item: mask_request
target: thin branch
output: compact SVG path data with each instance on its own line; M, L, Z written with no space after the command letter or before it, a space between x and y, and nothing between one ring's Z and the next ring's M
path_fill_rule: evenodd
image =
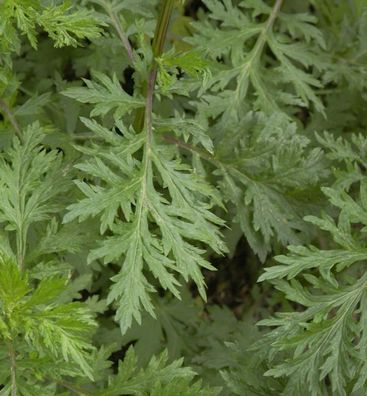
M158 57L162 54L164 45L166 38L169 24L170 20L173 10L175 1L173 0L164 0L160 14L157 23L155 32L152 46L154 58Z
M154 58L153 60L145 92L146 98L145 109L142 109L142 113L137 113L137 117L135 120L138 124L139 131L142 130L145 123L145 131L146 139L144 147L144 151L142 165L142 177L141 186L135 213L137 225L136 233L141 239L141 225L146 208L148 179L151 167L152 132L152 117L154 93L154 89L157 76L157 66ZM156 32L157 35L163 35L164 37L155 36L153 43L153 54L159 54L162 50L165 36L168 28L164 29L159 25L164 24L168 26L169 19L173 9L174 0L164 0L164 1L161 13L157 23ZM166 9L170 10L168 14ZM161 16L165 13L165 17ZM135 243L135 251L137 247Z
M0 98L0 109L1 111L7 118L13 127L16 133L19 138L22 138L22 134L21 129L14 115L11 110L3 99Z
M284 0L276 0L273 7L268 19L265 24L264 28L258 37L254 46L244 64L239 67L242 69L237 82L237 86L235 92L235 96L238 97L241 91L241 88L248 77L251 69L253 65L259 58L266 43L268 33L272 28Z
M77 141L83 141L92 139L97 140L103 140L103 137L97 136L95 134L91 133L83 133L79 134L73 134L71 138Z
M78 395L85 396L92 396L92 393L89 392L76 386L75 385L65 381L55 380L56 383L65 388L73 392ZM53 379L50 380L54 381Z
M198 154L201 158L213 164L218 167L221 167L222 164L211 154L210 153L190 144L179 139L174 136L170 135L164 135L163 138L164 141L171 144L174 144L179 147L184 149L189 152Z
M134 55L132 47L121 25L120 21L118 17L113 11L110 4L107 4L104 2L100 4L102 4L110 18L112 23L127 53L130 61L132 64L134 61Z
M283 1L284 0L276 0L276 1L262 31L258 38L252 51L253 52L253 56L251 57L252 61L254 59L259 55L263 48L266 42L266 37L268 33L272 28L282 5Z
M251 58L255 59L261 52L266 42L266 38L268 33L272 28L282 5L283 1L284 0L276 0L268 19L266 22L265 26L257 40L253 49L253 57Z
M8 353L10 361L11 382L12 390L11 392L11 396L17 396L17 391L16 372L17 370L16 365L16 354L14 348L13 341L11 341L8 345Z
M18 230L16 238L17 252L17 263L20 271L23 271L26 251L27 230L25 228L24 230L24 225L22 221L22 229ZM19 209L23 216L24 216L24 214L21 206L21 204Z
M150 122L150 134L151 130L151 116L154 90L157 74L156 58L162 54L170 20L174 7L175 0L163 0L163 4L158 19L155 31L152 45L153 57L153 62L149 76L145 92L146 100L146 108L140 108L137 112L134 124L136 131L142 131L145 122L147 126ZM151 106L147 112L147 106Z
M247 179L248 182L256 182L248 175L243 172L238 170L233 164L223 163L213 155L208 152L201 149L197 147L183 141L171 135L163 135L163 140L170 144L174 144L183 149L192 153L196 153L203 159L211 163L221 170L226 174L229 172L234 175L238 177Z
M154 88L156 80L157 74L157 69L158 68L154 67L150 74L148 82L147 91L146 103L145 108L145 124L147 139L149 143L150 143L152 136L152 116L153 106Z
M283 0L276 0L268 20L266 24L266 31L267 31L272 28L272 27L277 16L279 12L283 2Z

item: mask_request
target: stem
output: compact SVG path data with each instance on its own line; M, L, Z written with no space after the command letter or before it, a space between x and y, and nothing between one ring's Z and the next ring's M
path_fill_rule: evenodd
M103 137L97 136L95 134L91 133L83 133L81 134L73 134L72 137L74 140L78 141L83 141L92 139L99 140L103 140Z
M239 77L235 94L237 98L240 94L242 84L247 80L250 70L254 63L260 56L266 42L267 35L269 31L272 27L274 23L282 5L283 0L276 0L268 19L265 24L264 28L260 34L253 48L250 53L250 55L244 65Z
M271 29L278 14L282 5L283 1L284 0L276 0L275 4L274 4L273 8L266 25L266 32L268 32L270 28Z
M27 230L24 230L24 226L23 225L22 229L18 230L16 239L17 245L17 263L20 271L22 271L24 267L24 261L25 257L26 249Z
M262 50L266 42L266 37L269 31L272 28L283 2L283 0L276 0L268 19L266 22L265 26L260 35L256 43L253 51L255 52L254 58L258 57L257 56Z
M14 349L13 340L8 344L8 353L10 361L11 381L12 390L11 392L11 396L17 396L17 392L16 373L16 354Z
M15 131L17 136L21 139L22 138L22 134L21 129L14 115L9 107L4 100L0 98L0 109L2 113L6 116L13 127Z
M27 159L22 156L21 162L17 168L16 200L17 202L18 219L16 231L16 252L17 264L20 271L24 270L24 264L26 253L27 239L28 227L26 224L26 216L25 212L26 200L24 189L26 173L26 163Z
M157 23L155 32L152 46L154 58L160 56L163 50L164 44L166 38L169 22L173 11L174 5L175 0L163 0L163 5Z
M148 82L147 91L145 110L145 122L146 132L147 142L150 146L150 144L152 137L152 115L153 105L154 89L157 73L157 68L155 67L154 66L150 74Z
M153 108L154 90L157 74L157 66L154 58L153 60L146 88L146 100L145 107L141 112L137 113L137 117L135 120L135 127L137 131L141 131L145 124L145 131L146 139L144 147L142 166L142 175L140 192L137 202L135 216L136 214L137 227L136 231L140 239L142 238L141 233L141 227L143 216L145 212L147 197L147 187L149 176L151 172L151 156L153 131L152 126L152 114ZM159 55L162 51L167 31L168 24L173 8L174 0L164 0L163 6L157 23L156 32L153 43L153 54ZM135 245L135 254L137 249L137 245Z
M192 153L196 153L197 154L203 159L209 162L218 167L221 167L222 165L214 156L206 151L202 150L199 148L181 140L171 135L165 135L162 139L168 143L173 144L177 146L182 148Z
M130 62L133 63L134 61L134 55L132 47L121 25L120 21L118 17L113 11L111 5L104 2L103 1L102 5L106 11L110 18L113 26L115 29L128 55Z
M253 50L254 54L251 58L251 60L257 58L258 54L259 55L263 48L266 42L266 37L269 31L272 28L283 2L283 0L276 0L268 19L266 22L265 26L261 33L256 42Z
M65 381L58 381L56 380L55 382L61 386L62 386L65 388L70 390L76 394L83 396L92 396L92 394L76 386L75 385ZM51 380L54 381L53 379Z
M151 132L151 116L154 90L157 74L156 58L162 54L164 45L166 39L169 22L173 11L175 0L163 0L163 3L161 11L159 15L155 31L152 45L153 59L152 65L148 80L147 86L145 91L146 101L146 107L150 106L149 112L144 108L140 108L137 112L134 124L135 129L138 133L144 128L144 120L148 128L148 123L150 123L150 134ZM150 119L147 118L147 113L150 113Z
M190 152L198 154L201 158L211 163L217 167L217 168L222 170L224 174L230 173L240 178L245 178L249 182L255 181L247 174L241 172L237 169L231 164L227 164L223 163L213 155L197 147L183 141L173 136L168 135L163 136L163 140L170 144L174 144L181 148Z

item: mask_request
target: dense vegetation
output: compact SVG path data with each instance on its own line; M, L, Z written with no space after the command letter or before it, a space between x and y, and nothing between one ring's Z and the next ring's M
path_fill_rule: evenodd
M0 396L94 395L99 396L144 395L160 396L227 395L247 396L296 395L362 396L367 394L367 115L367 0L0 0Z

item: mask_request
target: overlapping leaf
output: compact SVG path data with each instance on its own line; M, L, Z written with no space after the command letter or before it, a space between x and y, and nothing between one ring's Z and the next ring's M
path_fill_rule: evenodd
M304 311L281 313L276 318L263 321L259 324L278 327L266 337L274 351L289 351L289 356L269 371L267 375L278 377L289 376L289 392L294 392L302 387L305 381L311 395L317 395L323 392L325 381L330 380L334 395L346 395L355 392L366 392L367 368L363 352L366 342L365 314L363 310L366 303L366 292L367 278L362 264L367 260L367 252L365 245L364 232L360 233L352 226L359 223L367 225L366 208L366 183L362 182L359 202L354 200L342 190L324 189L330 201L341 210L338 225L327 215L322 220L311 216L307 219L330 233L339 249L327 250L310 247L295 246L290 248L290 254L275 257L282 264L269 267L260 279L271 279L275 286L286 295L287 299L304 307ZM292 279L289 281L279 280L283 278ZM315 277L315 270L320 275ZM348 277L344 272L349 271Z
M60 210L60 206L55 199L61 192L66 191L68 187L67 168L62 166L62 156L55 150L47 152L40 142L45 138L39 123L34 123L24 131L24 138L22 142L16 137L13 146L6 154L0 158L0 184L2 192L2 198L0 202L0 222L4 224L7 231L14 231L17 235L17 252L23 256L27 248L26 244L27 234L31 225L49 219L52 214ZM55 184L56 179L60 181Z
M221 176L221 188L226 199L234 204L236 209L236 219L239 223L253 250L263 259L271 247L271 243L275 238L283 244L298 241L298 231L308 232L301 215L311 203L305 199L327 172L324 165L322 152L318 149L308 149L309 140L297 132L296 125L289 122L285 116L280 113L276 113L268 118L261 115L249 114L243 121L244 129L242 133L232 134L228 132L215 140L216 154L213 159L214 163L218 168L216 173Z
M183 359L177 360L169 364L166 351L157 358L152 358L147 367L143 370L137 369L137 359L133 349L131 347L127 353L123 362L119 362L119 374L112 378L107 389L100 391L95 395L104 396L137 395L141 396L146 395L162 396L173 394L171 395L187 396L191 395L214 396L218 394L218 389L206 387L201 385L200 381L192 382L195 374L190 368L182 367Z
M91 352L94 348L89 341L96 325L90 313L81 303L70 303L62 304L58 303L58 299L65 287L65 279L56 277L43 279L39 284L37 288L33 290L28 278L28 274L20 272L15 263L2 257L0 261L0 268L1 272L0 283L0 336L6 345L16 345L15 353L21 352L25 354L22 364L25 371L24 376L35 375L36 372L42 373L43 359L53 365L58 365L63 361L65 365L65 372L74 376L80 375L80 371L92 380L93 376L91 366ZM27 366L27 355L31 361L36 355L40 358L40 362L34 362L34 366ZM11 375L11 363L9 363L7 375Z
M282 2L277 0L272 8L262 1L241 1L237 7L231 0L222 2L206 0L205 4L209 10L209 19L192 23L196 31L195 36L187 39L188 42L205 53L214 60L225 59L225 66L222 61L213 72L211 81L212 89L203 99L214 107L219 95L225 105L221 109L225 118L232 117L237 118L243 109L251 110L246 101L250 96L255 102L255 108L271 113L287 106L300 106L307 107L311 104L321 113L324 107L316 91L323 86L317 73L324 69L325 65L321 51L326 46L321 33L314 25L317 19L307 14L285 14L280 11ZM260 16L267 16L267 20L261 23L256 20Z
M221 204L214 189L207 184L176 156L174 148L156 143L154 139L148 139L145 131L137 134L133 131L128 131L120 121L116 125L123 137L103 127L95 121L83 119L84 124L107 143L105 147L96 144L81 149L87 156L86 161L76 166L96 181L90 183L77 181L77 185L86 197L70 207L64 221L68 222L76 218L82 220L90 216L100 216L102 233L109 229L114 235L105 237L100 246L91 252L89 260L103 259L104 263L121 262L121 272L113 278L114 283L109 294L109 302L118 301L117 317L124 332L129 328L134 317L139 323L141 319L140 312L142 308L154 315L150 294L154 289L145 274L147 269L157 279L162 287L169 290L177 297L179 281L175 273L180 275L187 281L192 278L197 285L201 295L205 298L205 288L200 268L213 268L203 256L205 252L204 246L208 245L218 253L224 250L217 227L224 223L210 211L213 204ZM81 101L87 100L86 91L82 93Z

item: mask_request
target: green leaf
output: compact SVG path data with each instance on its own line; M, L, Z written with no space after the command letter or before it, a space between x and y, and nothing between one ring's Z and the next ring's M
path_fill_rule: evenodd
M78 186L86 197L78 203L71 205L64 221L70 221L76 218L82 220L89 216L101 215L101 233L109 229L115 234L104 239L99 248L92 250L88 261L103 259L105 263L120 261L123 257L121 272L113 277L114 284L111 289L108 302L118 301L117 315L123 334L131 325L133 318L141 323L141 307L154 315L150 294L155 288L148 282L144 273L147 268L159 282L162 287L171 291L175 296L179 297L178 287L180 283L173 273L181 274L185 280L193 279L197 285L201 295L205 298L204 280L199 268L213 268L202 256L205 250L193 244L192 241L208 245L218 253L225 250L216 226L224 223L209 210L213 204L219 202L216 192L199 177L191 172L190 168L174 157L171 149L153 142L150 149L145 148L143 160L139 162L137 154L144 141L144 134L133 134L118 124L119 129L124 131L123 139L94 122L83 120L86 124L109 144L105 151L96 145L85 150L88 155L93 154L93 159L79 165L78 168L103 181L102 185L95 185L78 182ZM162 195L163 188L168 194ZM118 215L121 209L123 216Z
M87 87L76 88L78 87L69 88L62 92L64 95L77 100L83 103L91 103L95 105L90 114L92 116L103 116L115 109L114 114L115 121L116 120L120 119L124 114L129 113L133 110L144 106L144 102L139 98L132 97L125 92L121 87L119 81L115 75L111 78L100 72L94 71L93 74L93 78L97 81L92 81L87 79L83 79Z
M1 334L7 338L25 353L31 356L36 353L40 356L46 356L56 363L61 359L65 362L79 367L82 372L92 380L93 374L90 363L91 353L94 349L90 342L91 336L95 328L96 324L88 310L80 303L75 302L66 304L58 304L58 299L64 290L66 283L65 279L57 278L44 278L34 290L31 286L28 279L28 274L20 271L14 262L1 257L0 262L0 268L2 275L0 282L0 319L2 324L6 324L7 330L1 329ZM39 370L37 364L29 370Z
M101 33L101 24L89 11L84 8L70 12L71 9L67 2L58 6L52 6L44 9L39 17L38 15L37 23L42 26L45 31L49 34L50 38L54 40L56 47L71 46L77 47L82 39L89 39L89 40L100 37Z
M224 198L234 205L236 216L234 220L238 221L252 249L263 261L271 248L273 241L277 240L282 244L299 242L299 231L308 232L306 223L302 220L302 213L306 214L306 208L312 209L311 201L306 199L312 195L316 198L313 190L319 180L327 174L323 160L323 156L321 150L308 148L309 140L297 131L296 125L288 120L282 113L274 113L270 118L260 114L249 113L243 121L246 127L242 133L234 132L218 136L214 141L215 154L211 161L218 169L214 173L220 177L219 181Z
M325 41L322 34L314 24L318 21L314 17L300 13L286 14L280 11L279 2L275 2L272 9L261 1L241 2L236 6L230 1L220 2L206 0L205 4L209 10L209 18L193 23L196 34L186 40L198 50L205 52L212 60L217 62L217 66L212 68L208 85L212 89L206 100L214 102L219 94L223 105L219 112L223 113L224 119L234 118L238 120L243 109L249 110L246 100L250 97L255 103L255 108L270 114L288 106L298 106L307 107L311 104L320 112L324 112L324 106L316 91L323 86L316 71L325 70L327 64L324 60ZM224 65L217 61L225 58ZM253 9L252 16L249 9Z
M333 204L341 209L338 226L326 215L322 220L314 217L309 218L314 224L331 233L335 242L342 248L326 250L314 247L290 246L288 255L277 256L276 260L282 264L268 268L259 280L271 280L277 289L284 293L287 299L305 308L299 311L279 313L274 319L264 320L258 324L268 326L277 326L264 339L272 354L285 353L284 358L267 371L266 375L274 377L289 377L289 383L293 389L300 389L306 383L311 395L323 394L327 381L330 381L333 393L339 395L348 395L349 391L366 392L366 362L360 351L366 340L366 329L362 309L365 305L367 278L362 265L367 259L364 234L355 230L350 224L365 223L366 207L365 183L362 182L360 192L360 205L344 191L329 188L324 190ZM289 281L279 280L283 278L292 279Z
M127 352L123 362L120 362L118 374L110 379L108 388L97 393L98 396L142 395L155 395L155 396L172 394L177 395L184 396L193 394L207 396L213 396L219 394L215 389L203 388L199 382L192 383L195 374L190 368L182 367L183 359L177 360L168 364L166 351L158 357L153 357L146 368L141 370L137 370L137 359L133 348L131 347Z
M61 155L55 150L47 151L42 142L45 136L38 122L26 127L21 142L18 138L14 138L13 145L6 154L0 157L0 187L2 191L2 198L0 202L0 222L4 224L6 230L16 234L17 254L18 265L23 266L27 247L27 240L30 228L34 224L50 219L51 215L59 211L61 207L56 198L61 192L65 192L69 188L68 167L63 164ZM56 184L55 180L60 180Z

